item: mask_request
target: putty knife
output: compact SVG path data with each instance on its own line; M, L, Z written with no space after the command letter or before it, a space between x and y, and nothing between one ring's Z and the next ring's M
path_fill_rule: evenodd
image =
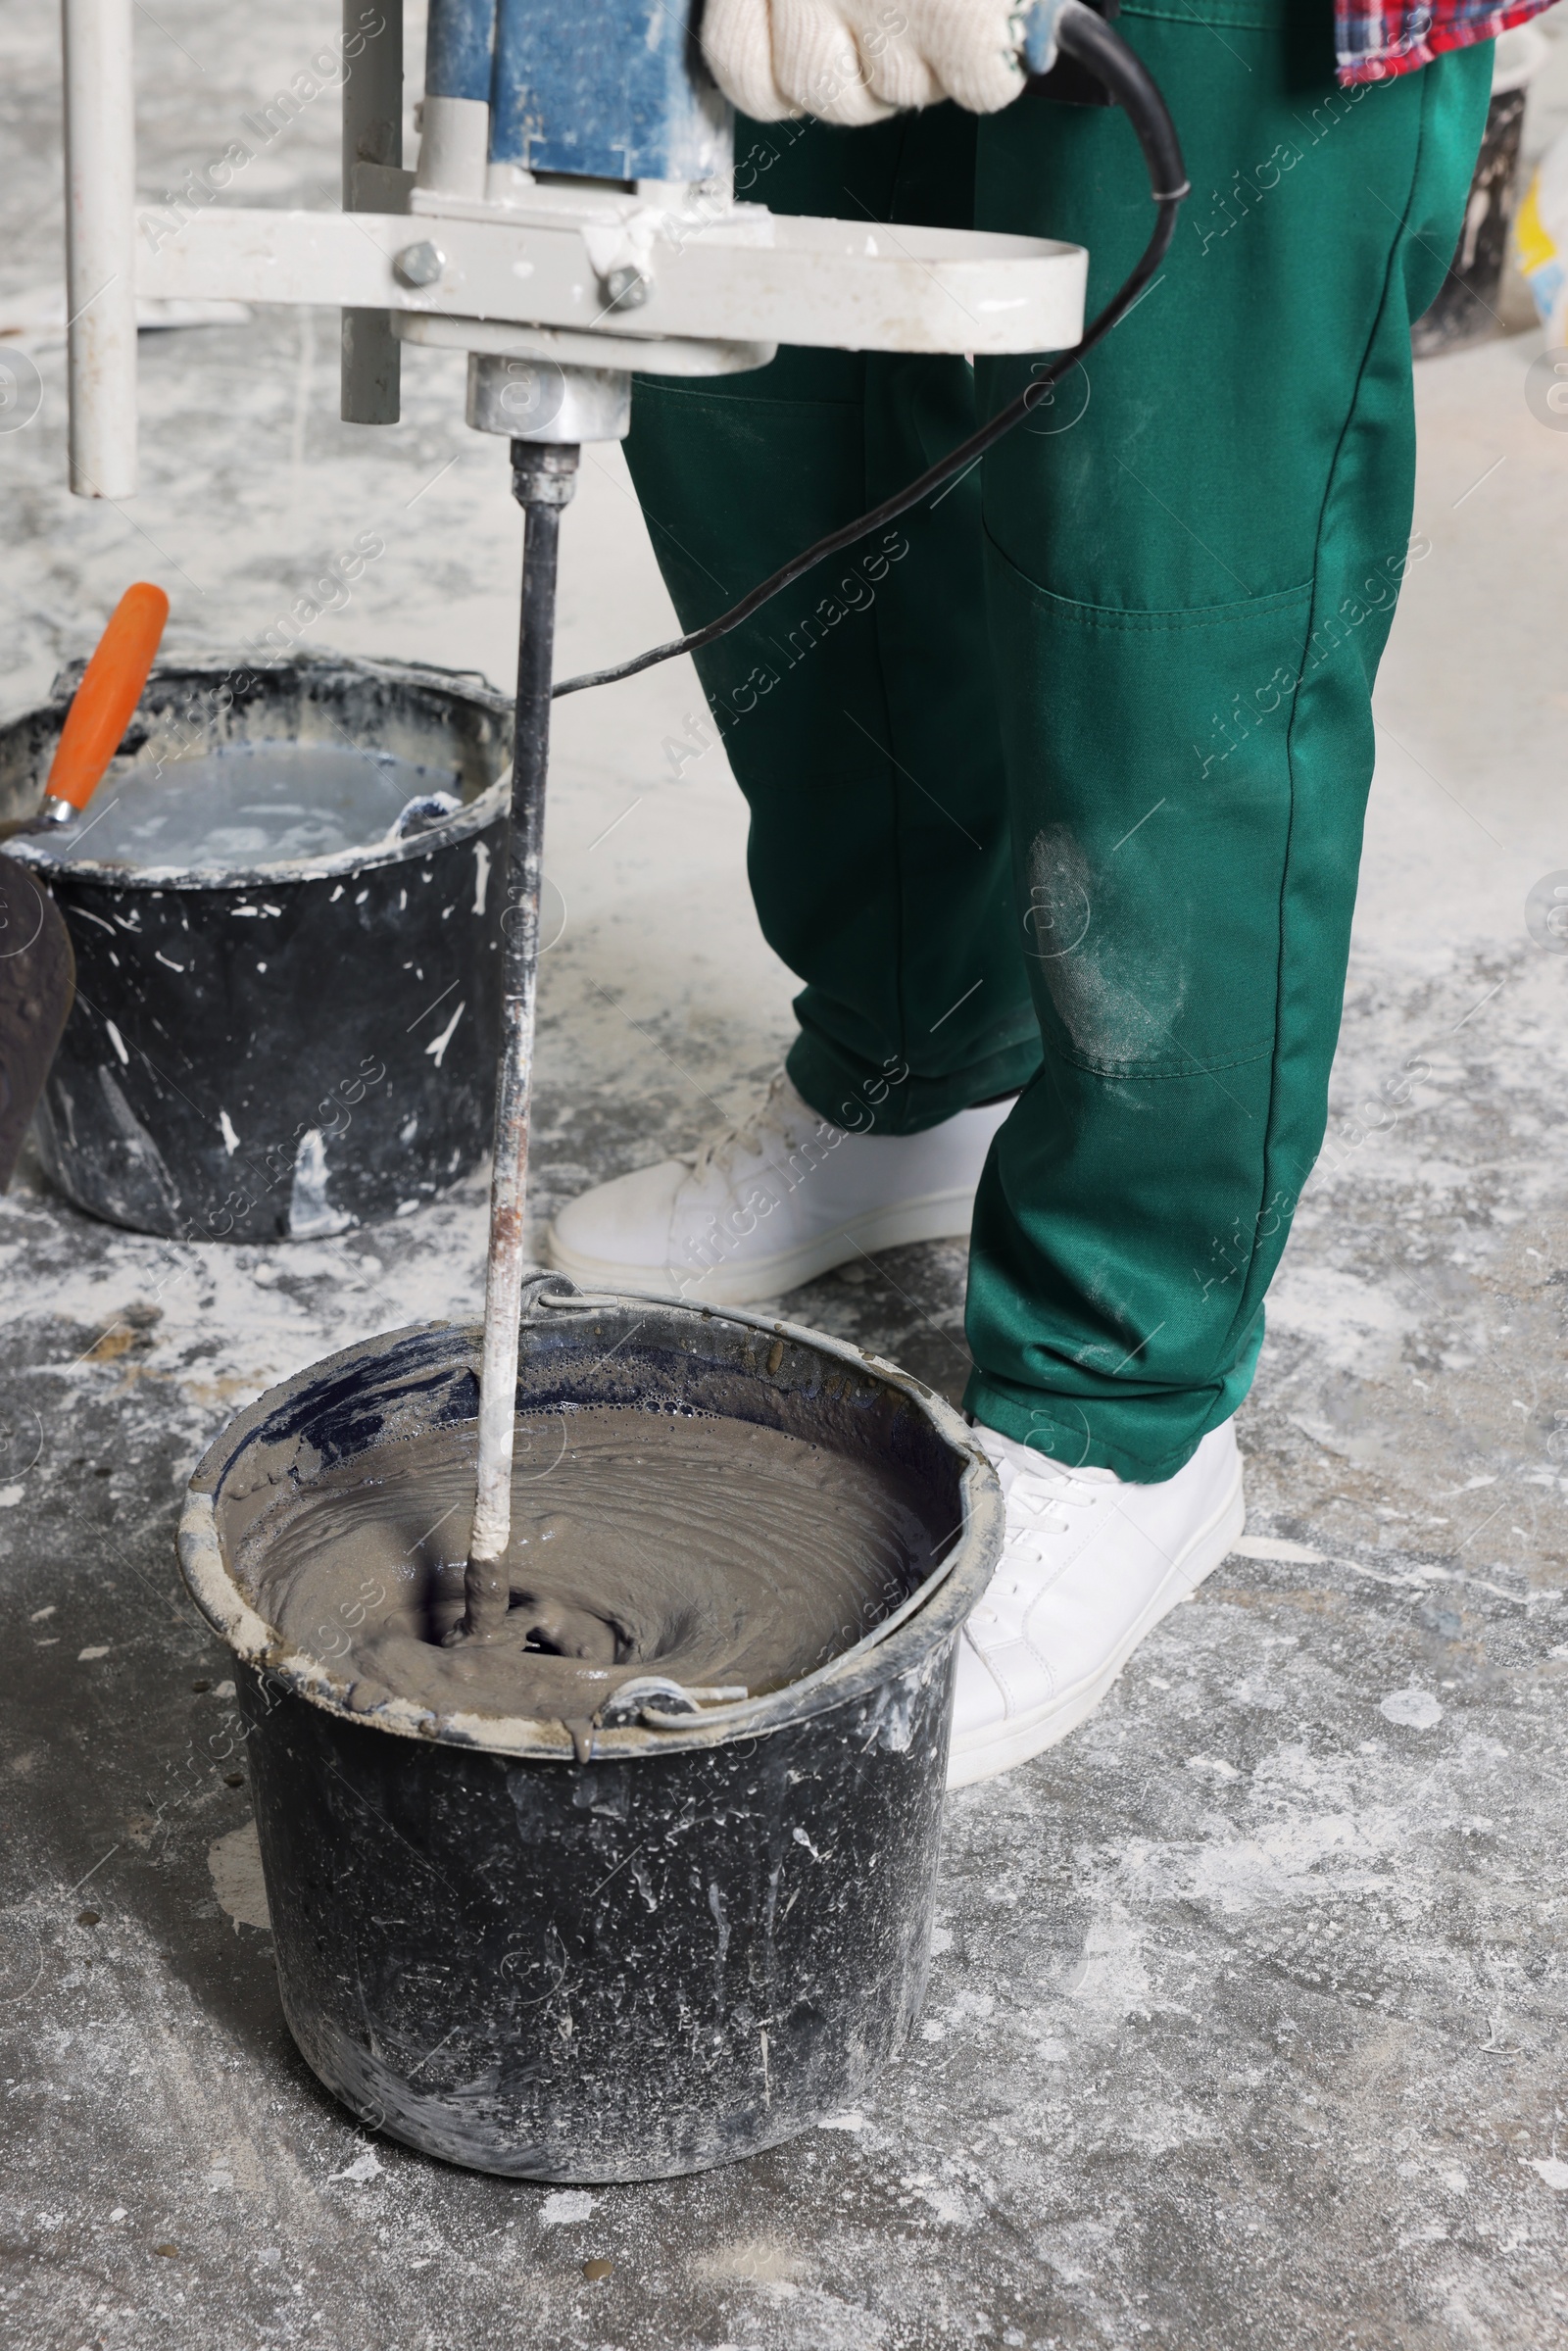
M153 583L136 582L123 593L88 663L66 717L52 762L41 807L29 815L0 827L0 839L74 822L91 798L116 754L140 698L167 620L170 599Z
M50 894L27 865L0 856L0 1193L8 1186L74 998L74 959L68 929ZM169 597L152 583L137 582L122 595L89 661L62 728L39 811L0 828L0 837L73 823L87 805L119 748L144 686L169 613Z

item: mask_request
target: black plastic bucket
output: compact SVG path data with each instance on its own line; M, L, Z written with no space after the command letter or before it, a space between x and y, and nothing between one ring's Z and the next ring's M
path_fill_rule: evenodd
M425 1325L346 1350L265 1395L215 1442L192 1479L180 1532L181 1566L199 1608L234 1652L284 2014L308 2064L364 2122L436 2157L496 2174L568 2181L625 2180L697 2171L775 2144L873 2090L918 2016L928 1966L957 1631L994 1571L1004 1520L996 1477L957 1413L907 1375L821 1335L744 1314L640 1298L536 1299L525 1326L517 1404L534 1419L586 1401L719 1414L783 1430L892 1469L935 1540L936 1569L853 1649L782 1692L682 1718L675 1728L597 1728L586 1763L561 1723L424 1714L405 1700L354 1711L349 1687L318 1660L285 1651L230 1571L237 1544L271 1498L374 1443L475 1417L479 1332Z
M503 887L511 704L475 675L399 663L302 654L260 673L223 659L164 662L151 676L116 769L192 749L278 740L356 744L418 762L464 805L428 830L386 845L222 874L95 864L88 830L64 865L23 837L9 851L31 860L65 915L76 957L77 997L37 1114L39 1152L50 1179L76 1204L118 1225L188 1240L310 1239L385 1219L426 1200L470 1171L489 1149L499 1030L499 894ZM50 702L0 727L0 816L35 808L79 667L58 678Z
M1503 33L1495 47L1492 96L1457 249L1436 299L1412 326L1412 354L1417 360L1463 348L1504 331L1500 311L1509 232L1518 199L1521 151L1529 82L1551 49L1538 26L1526 25Z

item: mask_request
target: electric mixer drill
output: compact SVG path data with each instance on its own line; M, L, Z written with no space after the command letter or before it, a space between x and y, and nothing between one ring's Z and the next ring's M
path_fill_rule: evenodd
M1148 73L1085 0L1041 0L1020 23L1020 54L1035 86L1076 101L1101 91L1125 107L1145 152L1157 218L1145 255L1113 299L1084 329L1085 252L1044 239L910 227L881 239L859 222L791 219L736 199L730 114L702 66L693 17L603 0L590 32L567 0L431 0L418 170L402 169L402 27L397 0L384 18L344 0L343 214L280 213L213 204L136 216L129 0L65 0L72 486L84 496L129 497L135 488L135 294L336 305L343 313L342 415L348 422L395 423L404 343L466 351L468 423L511 440L513 491L524 514L524 556L504 932L504 994L480 1396L478 1484L461 1638L481 1638L507 1615L512 1459L525 1247L526 1159L550 706L554 695L615 679L716 639L806 570L933 494L1022 419L1133 306L1167 249L1186 182L1174 128ZM712 623L623 663L556 686L553 661L558 537L584 442L619 439L629 430L632 373L706 376L764 366L780 342L853 349L974 353L1058 352L1019 396L916 481L792 560Z

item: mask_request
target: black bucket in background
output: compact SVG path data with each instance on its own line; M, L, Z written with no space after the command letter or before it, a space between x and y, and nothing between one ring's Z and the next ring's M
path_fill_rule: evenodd
M187 1240L311 1239L389 1218L432 1198L472 1170L489 1149L499 1030L499 896L504 884L511 703L477 676L412 664L299 654L259 674L222 658L164 661L152 673L115 770L190 751L273 740L351 743L417 762L464 806L427 831L390 844L222 875L94 864L89 832L65 865L16 840L62 908L76 956L77 997L36 1117L39 1152L49 1178L76 1204L118 1225ZM79 669L57 678L50 702L0 727L0 817L35 808Z
M284 2015L309 2065L367 2125L448 2161L508 2176L569 2181L628 2180L697 2171L772 2145L877 2091L915 2024L928 1972L957 1632L994 1572L1004 1524L997 1477L957 1413L914 1380L846 1344L765 1318L662 1299L577 1297L556 1277L530 1287L516 1395L531 1422L585 1402L720 1415L778 1429L888 1470L928 1531L937 1567L846 1653L785 1690L658 1727L596 1729L585 1763L562 1723L433 1714L389 1697L357 1710L352 1683L323 1658L287 1651L231 1572L245 1535L279 1491L382 1442L475 1419L480 1332L422 1326L349 1348L266 1394L219 1437L193 1476L180 1530L180 1564L199 1609L233 1651Z
M1537 27L1527 26L1501 36L1497 46L1492 97L1457 249L1437 298L1412 327L1412 356L1419 360L1485 340L1501 331L1500 303L1509 233L1518 198L1521 149L1529 81L1548 47Z

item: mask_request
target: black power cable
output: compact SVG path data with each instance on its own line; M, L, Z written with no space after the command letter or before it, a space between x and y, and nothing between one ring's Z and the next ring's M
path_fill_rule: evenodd
M1177 134L1161 94L1137 56L1083 0L1061 0L1054 28L1057 45L1096 75L1128 114L1143 149L1157 211L1154 227L1143 256L1115 295L1089 325L1079 343L1059 357L985 425L905 488L797 555L713 621L621 663L556 683L553 699L619 681L678 656L699 651L739 626L760 607L819 563L908 510L969 466L1027 416L1067 373L1125 318L1152 280L1170 245L1179 208L1189 189Z

